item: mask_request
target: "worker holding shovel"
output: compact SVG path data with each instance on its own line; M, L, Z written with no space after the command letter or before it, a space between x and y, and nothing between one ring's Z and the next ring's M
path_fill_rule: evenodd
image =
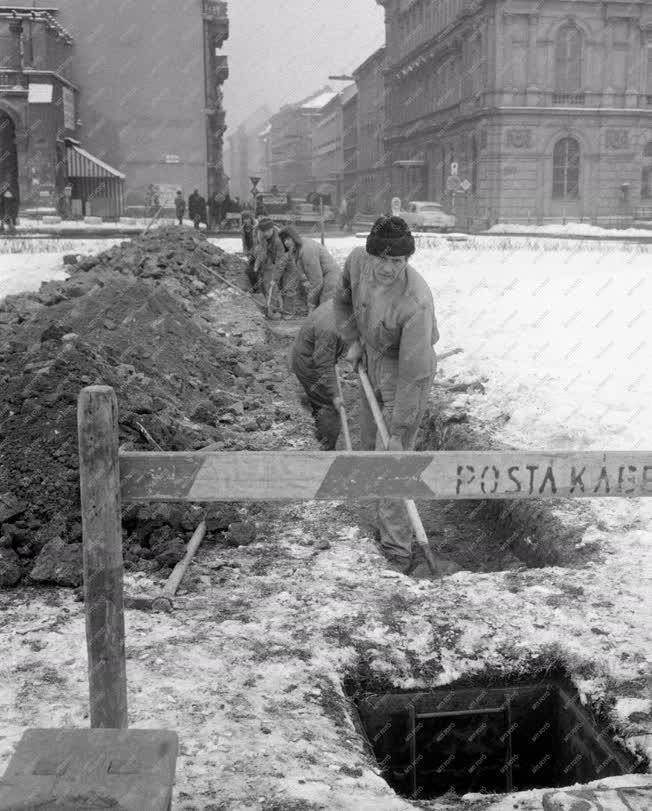
M280 238L278 230L271 219L264 217L258 222L257 229L258 233L254 254L255 258L252 276L262 279L262 288L266 298L268 318L278 318L280 314L275 312L276 298L280 296L281 300L281 308L288 318L295 313L298 278L297 270L291 254L287 252Z
M432 293L420 274L407 263L416 250L414 240L405 221L397 216L378 218L366 240L366 248L355 248L348 257L335 295L334 304L337 328L341 338L350 346L347 359L366 373L389 434L387 447L380 436L370 401L363 389L360 402L360 426L362 450L414 451L417 433L426 408L436 369L436 357L433 346L439 339ZM378 503L377 518L381 547L391 566L402 573L424 575L429 567L418 563L413 554L412 525L406 501L389 500ZM441 558L436 561L440 574L449 573L459 567Z

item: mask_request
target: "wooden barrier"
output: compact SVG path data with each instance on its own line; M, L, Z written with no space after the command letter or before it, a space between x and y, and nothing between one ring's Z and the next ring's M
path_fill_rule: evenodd
M92 726L126 726L126 679L125 674L120 503L146 502L295 501L307 500L364 501L383 499L420 500L627 497L652 497L652 451L543 452L539 451L337 452L118 452L117 403L112 388L92 385L80 393L78 414L88 652Z

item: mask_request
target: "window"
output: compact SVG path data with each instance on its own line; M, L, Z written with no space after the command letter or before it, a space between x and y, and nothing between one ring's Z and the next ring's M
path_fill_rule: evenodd
M652 140L644 147L643 154L643 162L641 182L641 198L648 200L652 199Z
M647 77L646 92L648 95L652 95L652 43L648 43L646 50L647 50Z
M471 190L474 195L477 191L478 173L478 154L477 139L475 135L473 135L471 141Z
M561 27L557 34L555 49L556 87L557 93L579 93L582 89L581 65L582 61L582 47L581 32L573 25L566 25Z
M579 197L580 150L578 142L573 138L568 137L560 140L556 143L553 152L553 171L552 196L556 199L575 199Z

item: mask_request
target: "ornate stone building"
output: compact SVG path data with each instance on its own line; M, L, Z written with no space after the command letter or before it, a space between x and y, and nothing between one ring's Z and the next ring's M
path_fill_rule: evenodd
M357 136L358 154L357 163L356 194L357 212L365 214L379 214L390 209L389 183L385 166L385 151L383 139L383 132L385 120L385 89L384 85L385 47L379 49L364 61L352 74L356 82L358 92L357 115Z
M55 0L57 19L75 38L72 75L79 92L79 118L84 139L93 153L126 175L127 204L143 205L149 184L160 186L162 203L170 203L177 187L187 196L195 187L209 195L224 183L222 148L226 128L221 86L228 76L227 57L219 52L229 33L227 3L220 0L158 0L154 7L143 0L121 0L118 6L107 0Z
M393 192L406 199L428 199L451 203L446 181L456 163L459 177L469 183L469 192L455 195L456 213L475 221L498 220L584 218L594 221L628 220L652 210L652 0L617 0L577 2L524 0L376 0L385 8L387 105L385 142Z

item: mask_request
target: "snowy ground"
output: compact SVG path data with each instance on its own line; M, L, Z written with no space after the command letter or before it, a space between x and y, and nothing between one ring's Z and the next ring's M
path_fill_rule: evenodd
M613 499L587 502L595 517L582 542L599 544L600 559L581 569L552 568L479 574L464 571L433 585L388 573L371 539L349 525L339 509L327 503L284 507L278 520L264 525L259 543L243 550L207 551L195 570L203 578L171 617L127 611L128 670L131 726L177 728L182 741L174 808L185 809L409 809L415 806L394 796L366 759L355 731L341 714L340 678L364 656L372 672L389 676L397 686L415 686L414 663L432 663L435 684L445 684L464 674L529 666L530 657L545 653L567 667L585 698L614 700L612 715L631 748L637 744L652 756L651 701L641 684L651 669L652 509L648 501ZM421 241L413 262L433 288L442 338L437 348L464 347L464 354L445 361L445 376L487 377L486 394L460 395L459 403L479 421L491 425L499 413L511 416L495 438L516 447L536 449L647 449L652 435L651 385L647 346L652 248L540 242L515 239L454 242L432 237ZM24 600L17 595L2 604L5 615L0 671L0 771L26 725L84 726L87 701L83 608L67 594ZM61 271L55 253L27 256L21 270L12 256L0 256L0 295ZM478 809L541 809L541 791L450 806ZM326 242L340 261L360 241L352 237ZM127 577L131 594L152 586L145 578ZM240 250L239 239L213 240L228 250ZM317 543L327 538L331 547L321 552ZM649 775L636 778L649 787Z
M652 235L652 228L645 229L627 228L606 228L588 223L570 222L565 224L559 223L550 223L546 225L506 223L501 223L493 226L489 229L489 233L514 233L537 232L543 234L565 234L583 236L618 236L631 237Z

